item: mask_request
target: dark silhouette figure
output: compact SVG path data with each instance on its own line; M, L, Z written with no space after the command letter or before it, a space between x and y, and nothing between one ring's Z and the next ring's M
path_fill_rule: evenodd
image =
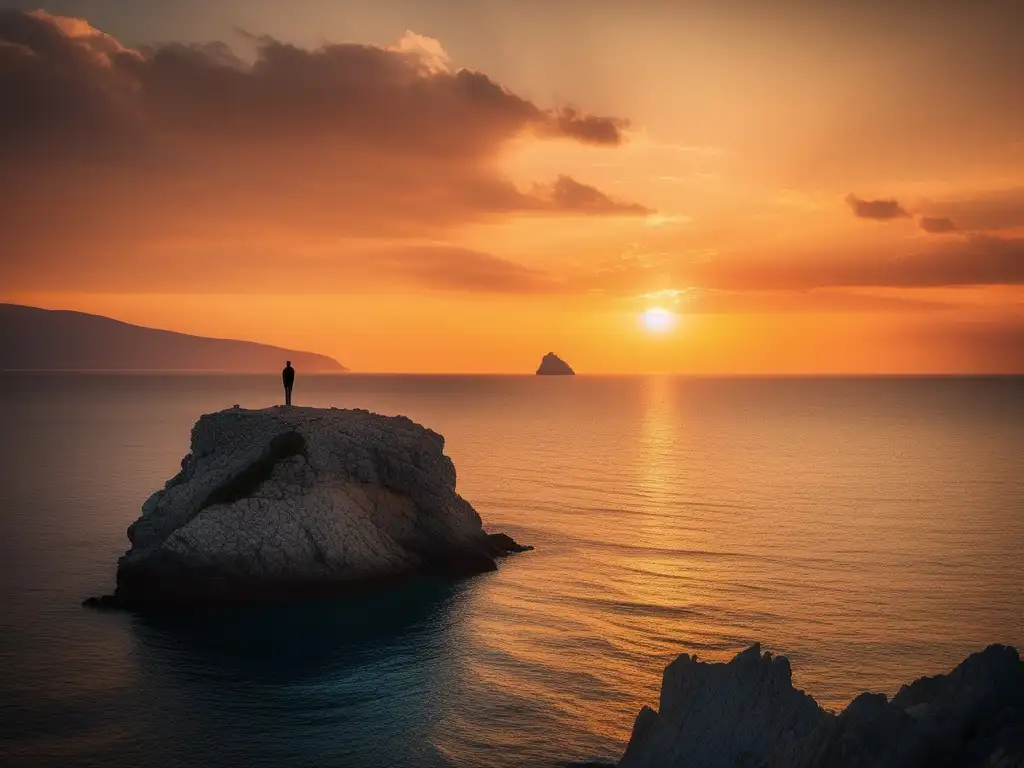
M295 375L295 370L291 365L291 361L289 360L282 372L282 376L285 393L285 401L286 406L291 406L291 398Z

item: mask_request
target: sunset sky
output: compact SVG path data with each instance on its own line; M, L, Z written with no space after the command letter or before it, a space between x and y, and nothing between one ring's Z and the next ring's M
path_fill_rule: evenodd
M649 0L177 0L68 0L42 3L44 12L0 0L0 227L0 301L83 310L153 327L258 341L326 353L358 371L528 372L551 350L587 373L1024 372L1024 17L1019 2L676 2ZM652 306L673 312L673 328L653 333L640 320Z

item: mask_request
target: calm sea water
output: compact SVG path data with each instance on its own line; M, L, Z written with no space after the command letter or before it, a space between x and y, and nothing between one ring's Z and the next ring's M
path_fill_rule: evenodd
M295 401L407 415L445 434L462 491L488 524L538 548L479 578L347 600L244 609L178 620L91 612L79 607L82 598L112 590L116 559L128 545L124 533L146 496L176 472L197 415L233 405L265 407L278 399L278 377L3 374L0 383L0 762L7 766L546 766L569 760L618 757L641 704L656 703L662 668L681 651L723 660L755 639L792 658L797 684L831 707L842 707L861 689L893 693L902 681L947 669L988 642L1024 643L1024 379L717 380L673 378L331 376L299 378Z

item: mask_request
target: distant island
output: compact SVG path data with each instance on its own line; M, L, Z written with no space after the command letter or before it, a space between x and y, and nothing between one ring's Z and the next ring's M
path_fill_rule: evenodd
M11 304L0 304L0 370L172 371L237 372L278 371L288 359L302 372L345 372L347 368L327 356L246 341L210 338L138 326L101 316L71 311L43 309Z
M553 353L548 353L543 358L539 367L536 372L537 375L575 375L574 370L563 360Z

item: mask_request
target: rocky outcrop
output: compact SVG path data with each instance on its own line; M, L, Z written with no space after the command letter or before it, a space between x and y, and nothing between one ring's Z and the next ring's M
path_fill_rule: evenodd
M279 407L256 411L236 408L202 416L192 431L191 452L182 460L180 472L144 503L141 517L127 529L132 548L118 561L116 594L91 604L124 607L170 606L203 602L273 598L349 589L359 586L410 578L428 572L460 577L496 569L494 558L525 549L503 534L486 535L476 510L455 491L456 473L440 435L403 417L387 417L356 410Z
M729 664L710 664L699 662L695 656L682 655L667 667L664 674L658 711L645 707L637 717L630 742L620 764L624 768L628 766L757 766L761 757L774 753L786 740L808 735L826 716L812 698L792 687L790 667L787 658L761 654L759 646L755 645L738 655Z
M726 664L703 663L683 654L665 670L658 712L645 706L638 716L619 768L954 768L1024 768L1024 667L1015 648L995 645L971 656L949 674L921 679L901 689L890 701L882 694L862 693L839 715L824 711L808 696L792 687L789 663L785 657L773 657L755 644Z
M575 373L571 367L563 360L553 353L549 353L544 356L536 373L538 375L574 375Z

